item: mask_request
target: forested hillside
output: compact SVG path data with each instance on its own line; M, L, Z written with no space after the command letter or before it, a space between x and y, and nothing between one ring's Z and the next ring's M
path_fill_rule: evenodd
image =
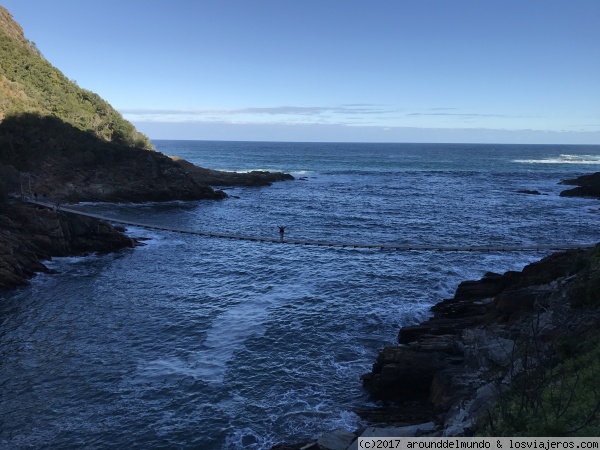
M35 44L27 40L20 25L14 21L9 12L0 5L0 199L5 198L12 192L31 195L35 192L42 193L57 201L107 201L130 202L208 199L221 199L227 196L224 192L214 190L210 185L267 185L274 181L294 178L284 174L258 172L239 174L207 170L155 151L149 139L140 133L111 106L97 94L79 87L45 59L37 49ZM26 192L22 192L24 183L19 182L26 177Z
M59 70L44 59L34 44L26 39L21 28L12 18L9 12L0 5L0 119L26 113L41 116L52 116L82 131L89 132L104 141L128 146L149 149L153 148L149 139L140 133L113 108L97 94L79 87ZM14 140L19 137L13 134Z
M33 43L27 40L21 27L4 7L0 7L0 198L24 189L20 180L26 172L28 193L41 192L58 201L134 201L212 199L225 197L223 193L217 193L201 180L192 178L180 163L154 150L148 138L140 133L111 106L97 94L79 87L45 59Z

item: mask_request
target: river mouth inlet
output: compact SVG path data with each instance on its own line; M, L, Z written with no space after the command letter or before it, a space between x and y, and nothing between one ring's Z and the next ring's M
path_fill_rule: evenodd
M395 341L400 326L424 320L431 305L452 295L461 280L479 278L487 271L519 270L526 264L545 256L547 252L397 252L366 248L328 248L210 238L129 227L129 236L149 238L144 246L110 255L57 259L49 264L58 274L37 276L30 286L1 296L1 353L0 380L2 392L0 442L9 448L151 448L268 448L279 441L299 441L333 428L353 429L361 424L355 410L371 404L358 379L370 369L380 348ZM495 151L451 146L378 148L311 144L262 145L260 153L239 143L221 144L222 159L210 161L216 169L245 170L254 156L263 168L304 174L308 180L278 183L266 188L231 188L232 197L221 202L172 202L168 204L100 204L79 206L108 216L178 228L279 239L277 224L287 223L286 240L435 245L536 245L596 242L598 205L595 200L560 198L558 181L592 169L594 165L515 163L517 154L532 153L525 159L536 160L576 153L576 149L536 146ZM164 141L157 149L195 162L218 157L206 141L182 149ZM517 189L538 189L545 196L518 194Z

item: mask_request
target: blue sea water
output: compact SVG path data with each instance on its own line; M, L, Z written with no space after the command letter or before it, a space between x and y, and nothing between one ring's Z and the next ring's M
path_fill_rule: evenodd
M353 411L371 405L358 376L369 371L381 347L395 342L399 327L425 319L430 306L452 295L460 280L479 278L488 271L518 270L549 252L400 252L374 249L330 248L238 241L129 228L130 236L148 238L145 246L110 255L56 259L47 264L60 274L36 276L30 286L0 295L0 448L197 449L265 449L278 442L306 440L334 428L354 429L362 424ZM341 243L469 246L586 244L600 241L598 200L559 197L561 180L600 170L600 146L281 143L186 141L155 141L157 150L209 168L238 171L263 170L291 172L297 179L259 188L224 188L231 197L222 201L82 205L88 210L135 221L219 233L278 238L277 225L287 225L287 239ZM542 195L519 194L522 189L539 190Z

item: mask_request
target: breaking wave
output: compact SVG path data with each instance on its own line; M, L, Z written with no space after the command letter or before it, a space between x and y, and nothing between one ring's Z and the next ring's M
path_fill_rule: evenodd
M518 159L511 161L515 163L534 164L575 164L596 165L600 164L600 155L580 155L562 154L557 157L550 157L539 159Z

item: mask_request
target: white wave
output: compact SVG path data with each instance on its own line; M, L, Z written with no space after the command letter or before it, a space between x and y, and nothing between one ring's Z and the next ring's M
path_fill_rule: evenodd
M307 175L315 172L311 170L289 170L278 168L252 168L250 169L237 170L223 169L214 169L216 170L233 173L246 174L252 172L266 172L277 173L281 172L285 173L289 173L295 176L299 175L300 176Z
M271 433L262 434L249 427L244 428L235 430L226 437L225 445L224 448L241 449L268 449L275 445L277 442Z
M214 170L225 172L244 174L252 172L282 172L282 170L281 169L269 168L253 168L249 169L238 170L222 169L216 169Z
M536 164L579 164L596 165L600 165L600 155L576 155L562 154L557 157L551 157L540 159L521 159L511 160L515 163Z
M149 245L159 245L164 243L171 244L175 243L178 244L183 244L183 241L174 240L172 239L173 235L172 234L161 231L143 228L130 225L125 225L126 229L125 233L128 237L133 238L138 238L143 239L142 243L146 246Z
M44 263L48 268L52 269L56 269L60 266L65 265L71 265L88 261L96 258L95 255L90 255L86 256L73 256L59 257L55 257L51 260L44 261Z
M361 420L359 416L355 413L351 411L341 411L338 417L333 417L330 421L329 429L345 429L349 431L357 430L361 424Z
M201 349L196 352L191 361L195 376L210 383L221 383L227 370L227 364L232 358L235 352L243 347L246 340L254 336L262 335L265 330L263 324L269 315L269 308L273 302L273 294L254 299L245 299L244 303L230 308L214 320L212 326L208 331Z
M272 306L277 304L282 299L286 301L290 294L274 288L268 293L246 298L243 303L228 308L225 312L214 319L211 326L208 330L204 341L198 345L198 350L191 352L188 357L170 357L140 362L138 369L138 381L142 383L143 379L170 375L187 376L204 381L212 385L223 383L228 366L236 351L243 349L246 341L252 337L264 335L265 329L265 324L269 319Z

